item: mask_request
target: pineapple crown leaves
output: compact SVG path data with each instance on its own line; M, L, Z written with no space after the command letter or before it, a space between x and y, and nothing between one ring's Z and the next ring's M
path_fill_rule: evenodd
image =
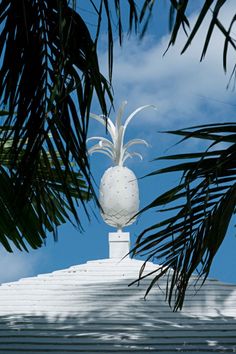
M123 166L124 162L129 158L132 158L133 156L137 156L142 160L142 155L136 152L129 152L129 148L134 145L142 144L148 146L148 144L145 140L141 139L133 139L128 142L124 145L124 136L128 125L133 118L140 112L146 109L151 107L155 109L157 108L152 105L147 105L139 107L128 116L124 124L122 124L122 118L127 101L123 101L119 109L118 113L116 117L115 124L111 121L111 119L102 115L90 114L91 118L95 119L106 127L109 134L111 138L111 140L103 137L97 136L92 137L86 140L88 141L86 142L94 140L98 141L98 143L91 147L88 151L89 154L98 153L96 152L102 153L108 156L113 161L115 165Z

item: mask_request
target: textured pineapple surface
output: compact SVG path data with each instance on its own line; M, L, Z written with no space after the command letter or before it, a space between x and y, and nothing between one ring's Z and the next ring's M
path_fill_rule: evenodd
M100 197L99 197L102 210L102 216L105 222L110 225L118 228L129 225L133 223L135 219L133 216L138 212L139 208L139 192L137 179L135 175L131 170L126 167L122 166L116 166L108 169L104 174L101 180L100 189Z

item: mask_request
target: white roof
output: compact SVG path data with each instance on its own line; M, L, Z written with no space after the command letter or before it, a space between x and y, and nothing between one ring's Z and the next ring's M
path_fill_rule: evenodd
M126 259L120 262L115 259L104 259L90 262L51 273L23 279L16 282L3 284L0 288L0 353L114 353L147 353L151 352L166 353L185 352L189 353L226 352L236 352L236 285L227 285L214 280L207 280L204 286L196 294L194 288L190 288L186 297L184 309L180 312L173 313L165 301L165 280L160 281L144 301L145 291L150 280L146 279L139 285L127 286L131 281L137 278L142 261ZM145 271L151 271L157 268L155 264L148 263Z

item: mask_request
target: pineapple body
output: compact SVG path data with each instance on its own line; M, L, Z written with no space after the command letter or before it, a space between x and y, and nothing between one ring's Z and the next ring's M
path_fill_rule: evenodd
M122 166L116 166L110 168L106 170L101 180L100 186L99 197L100 203L102 208L101 212L103 219L108 225L119 228L132 224L135 220L134 215L138 213L139 207L139 192L137 179L135 175L131 170L126 167Z

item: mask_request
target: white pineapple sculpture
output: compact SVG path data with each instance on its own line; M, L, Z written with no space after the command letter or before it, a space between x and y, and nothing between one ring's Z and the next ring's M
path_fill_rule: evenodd
M135 156L142 158L141 154L134 152L129 152L130 147L137 144L149 145L144 139L134 139L124 144L124 136L128 125L135 115L141 111L152 106L148 105L142 106L138 108L128 116L123 126L122 123L122 117L126 103L128 102L124 101L119 110L116 119L115 124L108 118L91 113L91 117L106 126L111 139L111 140L98 136L89 138L88 141L95 140L99 141L87 151L91 154L97 152L102 153L110 157L113 162L114 166L107 169L101 179L99 194L99 199L101 207L101 214L105 222L109 225L115 227L120 231L125 226L132 224L135 220L135 216L139 209L139 191L137 179L134 173L128 168L123 165L128 158Z

